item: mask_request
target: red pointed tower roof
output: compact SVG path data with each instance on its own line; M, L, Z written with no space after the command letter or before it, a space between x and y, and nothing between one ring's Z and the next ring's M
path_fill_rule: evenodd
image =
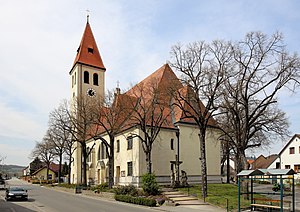
M92 31L88 19L87 22L82 38L79 48L78 48L76 57L74 61L73 68L77 62L78 63L79 63L91 66L105 70L106 70L101 57L95 40Z

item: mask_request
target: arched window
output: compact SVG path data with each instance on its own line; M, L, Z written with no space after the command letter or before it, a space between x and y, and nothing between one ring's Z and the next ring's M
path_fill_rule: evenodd
M86 162L90 162L91 160L89 159L91 159L89 154L86 160ZM87 155L90 151L90 148L88 147L86 151L87 151Z
M98 86L98 75L99 74L95 73L93 75L93 84Z
M107 153L105 144L102 142L101 145L101 159L106 159L107 157Z
M97 160L100 160L101 159L100 154L101 154L101 150L100 145L98 149Z
M89 73L90 72L86 71L84 73L84 83L90 84L89 83Z

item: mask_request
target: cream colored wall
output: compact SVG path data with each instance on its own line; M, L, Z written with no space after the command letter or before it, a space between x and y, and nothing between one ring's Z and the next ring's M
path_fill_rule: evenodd
M128 131L123 133L122 135L116 136L115 141L115 169L114 171L116 176L116 167L120 165L120 169L121 173L125 171L125 175L124 177L120 176L120 184L127 184L132 181L136 183L139 181L138 177L140 174L140 169L139 167L141 166L140 161L140 144L138 138L133 138L133 146L131 150L127 150L127 137L131 135L133 133L137 134L140 131L138 129L134 129L134 131ZM133 176L127 176L127 162L129 162L132 161L133 165ZM120 151L118 154L116 151L116 146L117 140L121 141L120 142Z
M47 170L48 169L44 168L38 172L38 173L34 176L39 179L47 180ZM50 180L54 180L55 178L55 173L51 170L49 170L49 174L53 175L52 176L52 179Z
M146 173L146 158L140 142L138 138L133 138L133 146L132 150L127 150L127 137L133 134L142 133L136 128L131 131L124 132L122 135L116 136L114 148L115 159L114 164L114 177L116 177L117 166L120 166L120 175L123 171L126 176L120 176L119 185L131 184L138 184L141 176ZM152 153L152 169L156 176L161 178L160 181L166 183L170 182L171 166L170 161L175 161L175 156L177 153L177 139L175 130L162 129L153 146ZM180 166L180 170L186 171L189 176L197 177L198 181L201 174L201 164L199 159L200 155L200 149L198 133L198 129L195 127L184 125L179 125L180 133L180 161L184 161ZM220 150L220 144L217 139L218 135L216 131L208 130L206 138L207 175L214 176L217 181L220 176L220 159L221 155ZM92 178L96 184L99 184L97 175L98 170L102 171L104 167L100 167L98 160L98 151L101 141L97 139L92 154L92 163L87 171L88 178ZM133 162L133 176L127 176L127 162L131 161ZM118 139L120 142L120 152L116 152ZM87 142L87 146L91 148L95 141ZM174 139L174 149L171 151L171 139ZM100 172L100 176L108 177L107 173ZM105 166L109 160L104 159ZM104 135L104 139L108 139L108 135Z
M152 151L152 170L155 174L157 176L170 176L171 172L171 165L170 161L175 161L175 154L177 154L176 147L177 143L177 139L175 131L171 130L169 130L161 129L161 130L154 143L153 142ZM141 148L141 164L143 165L141 168L141 175L145 174L146 172L146 158L145 154ZM174 150L171 150L171 145L170 147L171 139L175 140L174 141Z
M105 82L105 71L102 70L94 67L92 67L85 65L80 64L76 64L73 69L70 73L70 87L71 95L70 93L71 101L76 97L81 95L85 95L87 90L90 88L94 89L96 92L96 98L100 98L104 96ZM81 148L80 146L77 142L74 146L76 149L73 154L74 161L71 167L71 182L77 184L81 183ZM89 84L87 84L83 83L83 75L84 71L88 71L89 73ZM98 74L99 85L97 86L93 85L93 76L94 72ZM90 176L94 176L95 174L95 170L90 172L89 171Z

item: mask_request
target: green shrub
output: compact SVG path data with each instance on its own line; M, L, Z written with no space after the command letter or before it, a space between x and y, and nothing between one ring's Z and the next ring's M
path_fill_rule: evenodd
M103 192L108 190L109 188L108 187L108 183L104 183L91 187L91 191L92 190L99 193L99 192Z
M139 194L138 190L135 186L131 185L127 185L129 186L121 186L117 187L114 189L115 193L115 194L120 195L126 195L137 196Z
M148 198L142 197L135 197L127 195L117 195L116 193L115 198L115 200L125 202L134 204L143 205L147 206L152 207L156 206L156 200Z
M149 173L142 175L142 187L144 192L149 195L156 195L160 193L159 188L159 186L156 180L156 178L154 174Z

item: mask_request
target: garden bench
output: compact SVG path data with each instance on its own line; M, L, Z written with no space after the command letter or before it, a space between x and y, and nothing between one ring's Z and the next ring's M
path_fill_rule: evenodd
M256 207L265 208L266 208L271 211L273 209L280 209L280 200L269 199L265 198L254 198L254 203L251 204L252 209ZM291 201L285 200L282 202L287 205L288 205L288 207L286 206L283 207L284 210L290 210L291 206ZM277 203L274 205L272 204Z

